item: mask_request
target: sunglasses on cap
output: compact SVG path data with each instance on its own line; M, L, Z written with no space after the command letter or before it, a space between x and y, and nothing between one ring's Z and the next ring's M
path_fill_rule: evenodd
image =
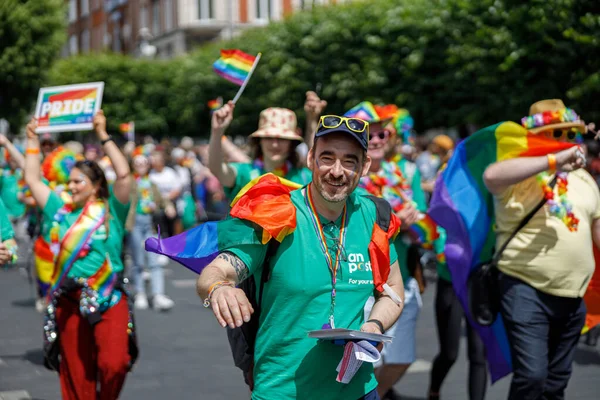
M562 139L564 139L572 141L576 139L578 135L578 134L582 134L575 128L564 128L562 129L555 129L547 131L545 131L546 135L553 138L557 140Z
M354 132L358 133L362 133L368 130L369 123L363 120L356 118L350 118L332 115L327 115L320 118L319 124L319 128L323 128L334 129L340 127L344 122L348 129Z

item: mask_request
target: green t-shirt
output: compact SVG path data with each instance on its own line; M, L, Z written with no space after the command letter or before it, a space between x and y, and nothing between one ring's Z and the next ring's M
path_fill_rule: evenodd
M121 254L125 230L124 228L130 205L121 203L116 199L111 191L109 199L109 233L107 238L104 226L100 227L92 237L92 241L88 255L75 261L67 276L75 278L78 277L87 278L93 275L103 263L105 259L105 255L108 253L114 272L119 272L123 270L123 264L121 258ZM64 202L56 193L52 191L49 197L46 205L43 211L45 226L52 226L56 213L63 207ZM67 231L71 225L73 225L83 210L79 209L67 214L60 224L59 229L59 235L61 239Z
M14 233L12 225L8 217L7 210L1 198L0 201L0 243L10 239L14 239Z
M21 174L20 170L13 172L7 169L5 169L0 176L0 197L3 201L7 212L10 218L18 218L24 215L25 211L25 205L17 198L20 191L18 183L21 178Z
M427 203L425 193L421 186L421 176L419 171L415 164L403 158L401 158L397 163L401 170L403 175L408 179L410 179L410 184L412 192L412 199L416 204L416 208L421 212L426 212L427 208Z
M239 191L250 182L254 179L266 173L254 165L249 163L231 163L229 164L236 172L236 178L234 186L230 188L224 187L224 191L229 200L233 200ZM298 168L291 168L284 178L300 185L307 185L312 179L312 174L310 170L306 168L296 169Z
M371 363L364 363L349 384L336 383L336 368L343 355L344 347L307 337L308 331L321 329L323 325L328 322L332 287L331 276L312 221L310 211L305 202L303 190L292 191L291 198L296 210L297 227L293 233L285 238L272 258L272 275L263 292L259 329L255 346L254 387L251 399L357 399L376 388L377 384ZM364 322L364 305L374 289L368 249L370 236L376 217L376 207L372 201L353 192L347 201L348 213L347 233L336 289L335 323L338 328L359 329ZM260 278L267 245L249 244L225 249L232 252L245 262L252 274ZM340 218L334 224L321 218L326 236L331 239L339 237ZM398 258L390 245L390 264ZM334 241L328 239L328 245L333 253Z
M438 226L439 238L435 240L433 244L436 255L438 255L437 267L437 271L438 277L447 281L450 282L452 281L450 272L446 262L440 260L439 254L443 254L446 241L446 231L440 226Z

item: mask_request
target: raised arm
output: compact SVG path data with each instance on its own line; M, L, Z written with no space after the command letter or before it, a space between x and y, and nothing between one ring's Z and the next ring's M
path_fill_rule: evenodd
M235 105L231 100L220 109L214 112L212 116L211 127L211 134L209 144L209 149L208 162L210 171L214 174L223 186L230 188L235 185L236 175L236 171L228 163L224 162L222 144L222 138L226 129L230 124L233 118L233 113Z
M485 171L483 176L485 185L492 194L500 194L512 185L516 184L542 172L551 169L550 160L550 156L540 156L538 157L528 157L516 158L497 162L489 166ZM585 159L579 148L576 146L557 153L554 156L556 160L556 170L569 172L582 167L585 165Z
M404 303L404 286L398 262L396 261L390 266L390 272L387 283L390 288L400 297L403 303L397 304L385 291L378 296L369 316L368 320L378 320L383 326L384 332L390 328L398 319L402 311ZM378 325L372 322L365 322L361 328L362 331L377 333L383 333Z
M227 158L230 162L246 163L250 163L252 161L250 157L230 140L226 136L222 136L222 142L221 144L223 152L226 154Z
M110 137L106 131L106 118L104 115L102 110L99 110L95 116L93 121L94 125L94 129L98 138L103 144L103 149L105 153L110 159L116 175L116 180L113 185L113 191L114 195L118 201L124 204L128 203L131 191L131 175L129 165L124 155L114 141L110 140Z
M25 164L25 160L23 156L17 148L13 145L11 141L7 139L4 135L0 134L0 147L4 147L7 149L10 156L16 163L19 169L24 169Z
M305 136L305 141L309 149L312 147L314 140L314 136L318 127L319 119L323 111L327 105L326 101L320 99L316 92L312 91L308 91L306 94L306 100L304 106L306 119Z
M210 305L220 325L225 328L228 325L232 328L241 326L245 322L250 321L250 316L254 311L249 301L244 292L240 289L234 287L249 276L249 270L244 262L231 252L223 252L202 271L197 281L197 292L202 300L208 299L210 293Z
M40 161L41 159L39 137L35 132L37 128L37 121L33 117L26 127L27 142L25 159L24 178L26 183L29 187L33 198L42 211L45 207L51 191L49 187L41 180L41 172Z

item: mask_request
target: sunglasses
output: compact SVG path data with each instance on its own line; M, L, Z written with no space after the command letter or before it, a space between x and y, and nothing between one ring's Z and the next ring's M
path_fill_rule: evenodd
M331 115L326 116L322 116L319 123L320 127L330 129L340 127L344 122L348 129L354 132L359 133L368 132L369 123L361 119L355 118L350 118Z
M373 139L377 138L380 140L385 140L389 137L391 133L389 130L385 129L385 130L378 132L370 136L369 141L372 141Z
M548 131L545 131L545 134L549 137L551 137L558 140L559 139L564 139L572 141L576 139L578 135L582 134L575 128L565 128L563 129L556 129Z

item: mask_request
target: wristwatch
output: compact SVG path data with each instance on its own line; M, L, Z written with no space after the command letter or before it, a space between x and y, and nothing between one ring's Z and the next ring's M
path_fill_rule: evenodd
M367 323L372 323L376 324L379 328L382 334L385 332L382 322L377 319L370 319L365 322Z

